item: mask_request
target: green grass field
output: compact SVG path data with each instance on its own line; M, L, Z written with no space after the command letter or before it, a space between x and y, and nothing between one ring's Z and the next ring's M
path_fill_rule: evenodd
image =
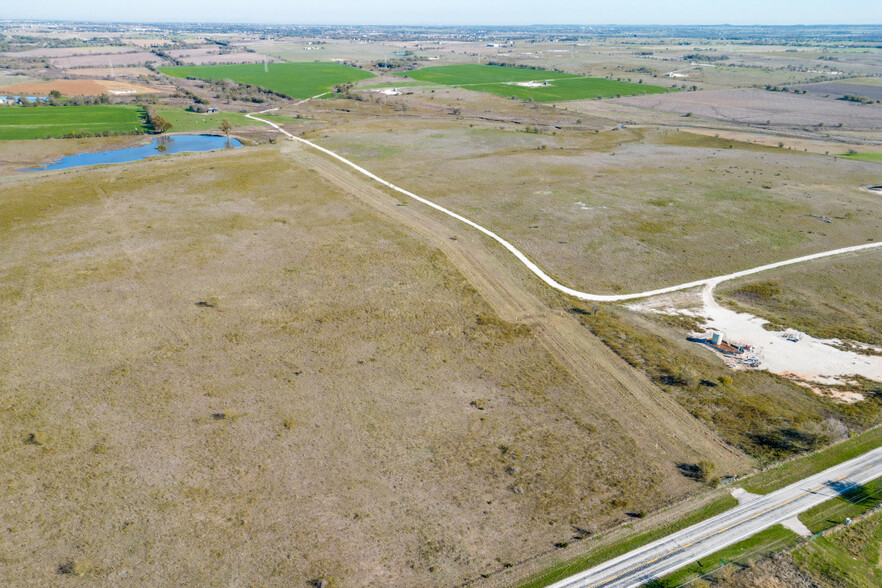
M845 154L841 155L841 157L849 159L865 161L878 162L882 162L882 153L872 152L858 152L860 153L849 154Z
M466 89L484 92L506 97L515 97L522 100L532 100L539 102L574 100L667 92L666 88L650 85L610 80L599 78L588 78L559 72L511 67L484 65L453 65L429 67L396 75L409 77L417 81L462 87ZM517 85L526 82L544 82L548 85L534 87Z
M89 105L90 106L32 107L10 107L0 108L0 140L14 140L64 137L71 133L93 134L106 133L120 134L148 130L143 121L144 112L141 108L131 106Z
M221 111L217 113L207 114L200 114L187 111L181 108L158 108L157 113L172 124L172 131L179 132L218 130L221 123L224 119L228 120L233 127L248 126L258 126L262 124L247 118L243 113Z
M470 64L472 65L455 65L427 67L412 71L394 74L403 77L408 77L415 80L445 85L463 86L467 85L512 82L523 82L537 80L545 80L571 78L579 78L575 75L551 71L512 67Z
M269 64L267 73L263 64L253 64L162 67L158 69L169 76L183 78L190 76L206 80L217 79L228 79L235 82L256 85L298 99L305 99L329 91L334 85L371 78L375 74L337 63L313 62L311 63L283 63Z
M600 97L605 98L666 92L667 88L645 84L639 84L609 80L601 78L567 78L549 82L548 86L534 87L528 87L507 83L484 84L464 86L468 89L490 93L506 97L513 96L523 100L532 100L539 102L591 99Z

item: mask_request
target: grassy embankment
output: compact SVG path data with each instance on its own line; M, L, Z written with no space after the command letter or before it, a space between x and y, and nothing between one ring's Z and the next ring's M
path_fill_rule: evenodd
M799 519L814 533L819 533L845 523L847 518L854 518L878 506L882 501L882 479L877 479L865 484L842 489L840 494L834 498L818 505L799 515Z
M485 92L501 96L543 102L586 99L591 98L666 92L666 88L656 86L617 81L600 78L588 78L559 72L512 67L485 65L452 65L428 67L395 75L406 76L418 81L460 87L471 90ZM535 82L548 84L535 87L523 86L518 83Z
M794 561L823 586L878 586L882 575L879 556L880 531L882 517L875 515L857 523L852 527L844 527L822 537L813 537L793 552ZM657 588L680 586L700 576L717 573L729 564L743 564L787 549L800 543L800 537L780 526L773 526L743 541L707 556L651 584ZM878 479L863 485L846 489L837 497L824 502L799 515L799 519L815 534L846 523L846 518L855 518L879 506L882 501L882 480Z
M673 588L685 585L700 577L718 570L730 564L741 564L754 559L764 557L796 545L800 539L798 535L780 525L775 525L739 542L704 557L658 580L647 584L651 588Z
M228 79L238 83L250 84L262 87L295 99L306 99L328 91L336 85L375 77L372 73L338 63L312 62L314 63L277 63L268 65L268 71L264 70L264 64L215 65L209 66L184 66L162 67L157 69L170 76L181 78L194 77L206 80L219 79Z
M144 111L140 107L124 105L86 105L84 106L68 106L8 107L0 109L0 140L10 140L52 138L64 137L72 134L83 135L114 134L132 134L149 130L144 121Z
M747 491L757 494L767 494L791 484L816 473L863 454L882 445L882 427L877 427L855 435L848 439L830 446L822 450L788 462L779 466L757 474L746 479L741 484Z
M876 385L868 381L869 400L851 405L832 402L784 378L766 372L752 371L733 372L716 358L690 347L690 343L670 338L678 336L679 332L664 333L664 329L650 330L637 325L623 312L607 307L576 308L582 322L631 365L646 372L663 390L670 393L695 416L704 421L726 440L763 462L769 463L824 447L848 431L859 431L878 423L881 408L878 395L871 392ZM683 328L683 318L659 317L675 327Z
M875 428L805 457L791 461L748 478L738 483L752 493L766 494L864 453L882 445L882 428ZM539 588L591 567L732 508L737 504L734 498L726 496L691 514L674 524L632 537L548 569L524 583L523 588ZM720 560L740 562L779 551L797 543L798 537L780 526L776 526L716 553L712 554L664 579L659 586L676 586L689 576L704 573L712 568ZM854 517L879 504L882 483L878 480L845 493L840 497L826 502L800 515L800 519L815 533L844 522L846 516Z
M690 513L673 524L657 528L628 538L624 540L592 551L585 555L558 564L525 581L520 588L541 588L608 560L623 554L726 511L737 505L737 500L727 495L707 504L700 508Z

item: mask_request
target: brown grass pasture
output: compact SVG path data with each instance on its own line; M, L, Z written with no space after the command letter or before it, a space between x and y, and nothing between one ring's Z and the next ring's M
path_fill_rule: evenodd
M196 65L228 64L241 63L260 63L266 60L274 63L276 59L259 53L239 51L240 52L222 52L216 47L204 47L188 49L179 49L169 50L168 54L185 64Z
M845 129L882 129L882 107L864 105L812 96L752 89L737 89L699 92L683 92L632 97L617 99L621 104L682 115L688 114L721 121L760 125L768 123L774 126L816 125L822 123L828 127L837 127L841 123Z
M640 128L593 133L570 128L538 134L474 126L453 120L439 123L402 119L396 125L380 122L340 125L311 132L321 144L337 151L387 179L465 215L508 238L558 279L573 287L594 293L639 291L717 275L812 252L878 239L882 216L874 195L860 188L878 177L874 163L845 161L685 133ZM827 224L815 217L834 219Z
M726 470L742 471L746 460L720 444L699 423L682 426L671 402L563 314L514 321L496 311L525 298L504 271L475 282L466 255L483 256L478 237L426 239L423 213L377 190L359 187L335 165L286 145L248 148L226 153L194 154L103 168L2 177L0 264L0 408L0 489L0 578L5 583L55 584L65 574L83 575L91 584L232 584L257 578L267 585L291 586L323 578L340 585L448 585L461 583L572 539L573 527L597 529L697 489L676 470L676 462L714 455ZM597 347L576 370L551 344ZM645 391L659 396L640 413L616 398ZM675 425L669 436L642 441L655 428ZM515 301L483 297L483 292L510 292Z
M56 58L69 57L81 55L112 54L130 53L133 49L132 47L122 46L87 46L83 47L48 47L33 49L22 51L12 51L0 53L0 57L17 58Z
M105 54L101 55L81 55L66 57L52 58L51 63L56 67L60 69L76 68L81 67L104 67L111 63L115 66L127 67L128 66L140 66L146 63L158 63L163 61L160 57L150 52L129 52L110 55Z
M108 67L98 67L94 68L77 68L75 72L70 72L80 76L109 77L112 75L115 77L127 77L134 78L142 76L148 76L152 74L150 70L144 67L114 67L112 70Z
M134 91L139 94L149 94L161 92L160 90L139 84L109 80L100 80L78 79L76 80L58 80L22 83L4 87L4 91L10 94L25 95L48 96L50 91L56 90L67 96L91 96L105 94L113 95L117 93Z

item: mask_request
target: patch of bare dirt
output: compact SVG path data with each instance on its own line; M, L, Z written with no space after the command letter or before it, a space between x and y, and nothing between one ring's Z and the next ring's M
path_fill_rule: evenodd
M25 95L48 96L52 90L56 90L67 96L89 96L105 94L114 95L122 95L160 93L157 89L142 85L112 80L96 80L58 80L42 82L29 82L5 87L4 92L11 95Z

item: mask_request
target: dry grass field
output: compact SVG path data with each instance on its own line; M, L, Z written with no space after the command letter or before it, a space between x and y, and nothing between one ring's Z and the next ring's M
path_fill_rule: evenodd
M829 80L876 95L882 52L829 44L821 47L639 37L587 37L576 43L521 38L492 47L481 38L439 35L343 38L204 30L183 34L108 32L126 47L45 47L0 55L7 84L66 77L152 74L142 65L162 62L151 46L187 63L353 62L379 76L308 104L266 94L237 94L197 80L175 80L181 91L156 95L157 111L182 131L214 129L226 117L248 146L237 150L167 156L130 164L19 174L65 155L146 143L150 137L3 141L0 161L0 585L87 585L330 586L509 586L553 564L614 548L622 539L724 506L729 495L695 479L698 462L712 462L717 476L738 475L878 424L882 413L878 384L856 381L867 401L844 405L766 371L732 371L716 355L685 340L698 321L610 305L581 304L546 287L494 242L452 219L393 192L242 115L279 106L268 118L387 179L485 225L510 240L562 283L592 293L632 292L716 275L800 255L880 239L880 197L864 187L880 183L878 163L835 157L849 150L879 152L881 107L757 88ZM819 336L840 336L876 344L882 339L878 252L793 267L720 286L720 301ZM486 63L491 61L685 90L662 95L540 104L396 77L408 66ZM206 116L183 111L196 103L222 110ZM692 63L695 52L726 59Z
M119 46L90 46L86 47L48 47L18 51L1 52L0 56L4 57L20 59L35 58L51 58L70 57L80 55L111 54L129 53L133 51L133 47Z
M189 49L179 49L169 50L168 54L184 64L191 65L201 65L247 63L261 63L265 60L271 63L276 61L275 58L257 53L241 51L237 52L221 52L217 46L211 47L201 47Z
M64 69L84 67L104 67L111 63L116 67L139 66L146 64L159 63L164 60L151 52L128 52L109 55L105 54L81 55L66 57L51 58L52 65L60 69Z
M475 249L467 236L446 253L407 228L417 212L380 193L344 188L352 180L292 147L262 146L225 153L195 154L98 169L2 176L0 264L0 481L0 582L43 586L77 574L93 585L234 585L260 580L263 585L300 586L324 578L336 585L450 585L468 581L571 539L575 527L594 530L698 489L675 466L713 454L726 471L743 471L748 461L717 443L696 420L686 427L664 416L670 408L623 409L616 387L638 376L620 361L596 351L579 366L600 366L584 374L549 350L547 331L569 322L565 316L516 323L501 317L451 261ZM672 427L670 442L663 433L648 437L630 418L646 427ZM383 206L405 224L388 221ZM631 394L649 383L626 385ZM576 324L576 338L588 333Z
M30 82L12 85L4 88L5 92L15 95L24 95L47 96L52 90L56 90L67 96L94 96L104 94L112 95L132 92L140 94L149 94L161 92L159 90L139 84L111 80L95 79L78 79L76 80L61 80Z
M639 291L717 275L761 264L878 238L882 217L876 196L860 187L878 179L877 165L764 147L676 131L640 128L594 133L572 128L537 134L451 120L433 125L425 120L373 121L340 125L312 132L318 142L351 158L373 172L463 214L508 238L558 279L575 288L594 293Z
M811 95L799 95L755 89L737 89L700 92L683 92L671 94L661 94L623 98L618 101L626 105L683 115L690 114L720 121L760 125L769 124L776 126L822 125L836 128L841 123L844 128L865 130L882 128L882 107L865 105L828 99Z

